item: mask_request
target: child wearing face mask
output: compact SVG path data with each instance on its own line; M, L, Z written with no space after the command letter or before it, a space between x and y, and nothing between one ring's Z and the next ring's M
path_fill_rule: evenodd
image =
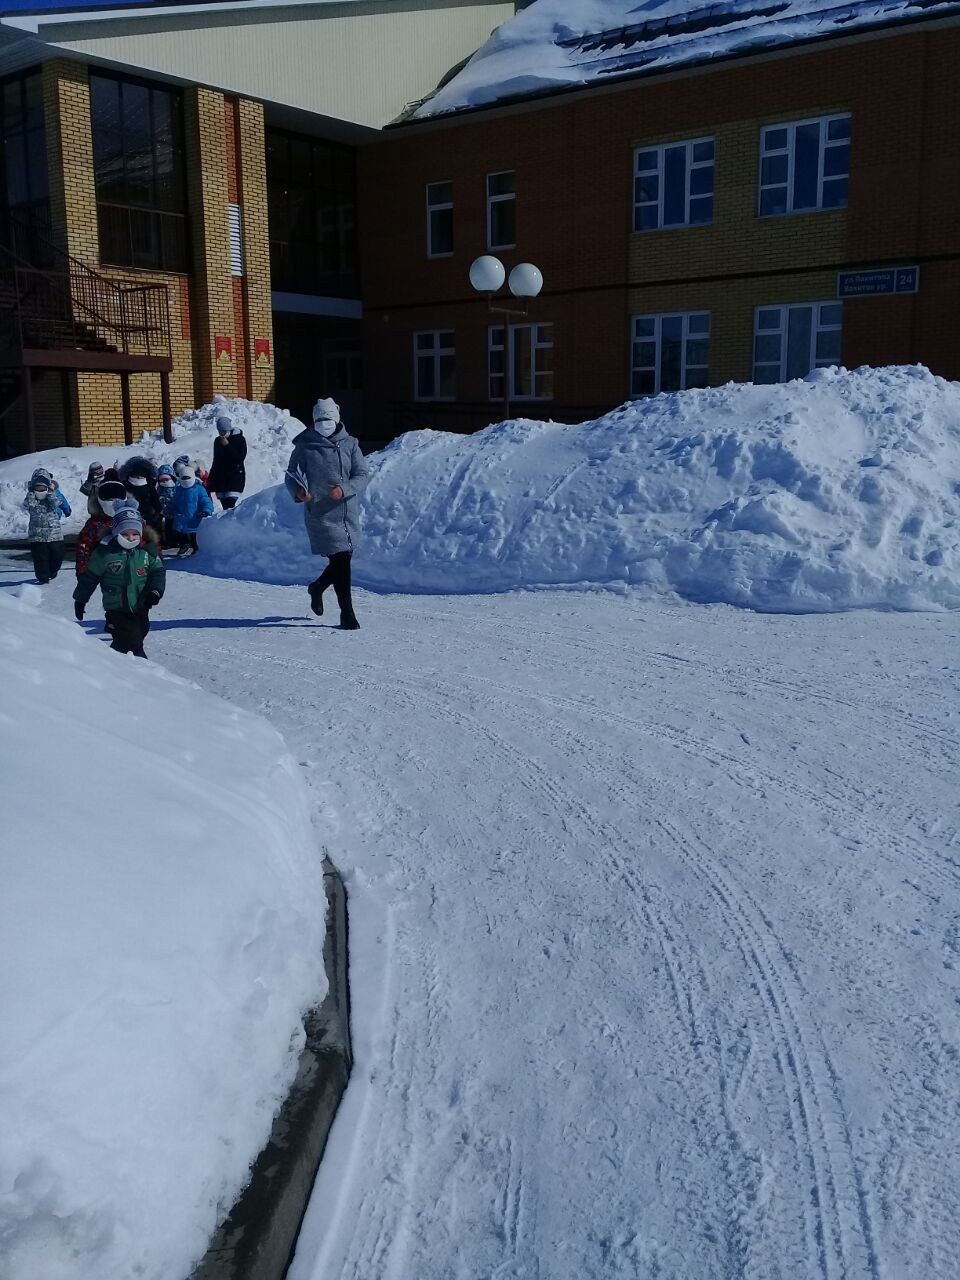
M76 547L76 574L79 579L85 571L95 548L111 533L113 517L119 506L129 502L124 484L120 480L102 479L99 484L95 495L98 511L90 516L79 535Z
M177 482L173 466L169 464L162 464L158 470L157 494L162 513L161 546L164 550L173 548L178 544L169 513L170 503L176 489Z
M176 470L178 484L168 507L168 516L179 541L179 556L193 555L197 550L197 532L203 519L213 515L213 504L205 488L200 484L192 467L178 462Z
M149 612L162 598L165 586L165 572L162 561L149 544L143 542L143 520L134 503L124 503L118 507L113 517L110 540L102 543L94 550L74 592L75 614L78 621L83 621L86 604L100 585L108 627L113 637L112 650L145 658L143 644L150 627Z
M63 557L63 535L60 525L61 517L71 515L71 509L48 471L37 469L28 483L28 491L23 504L29 516L28 537L37 582L44 585L56 578L62 565Z

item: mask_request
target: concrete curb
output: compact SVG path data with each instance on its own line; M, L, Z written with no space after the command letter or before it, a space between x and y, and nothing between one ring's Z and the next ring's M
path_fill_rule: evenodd
M346 895L342 880L331 862L324 860L324 880L328 904L328 920L323 959L330 989L322 1005L305 1016L306 1041L291 1090L275 1120L269 1142L255 1162L249 1184L214 1237L208 1250L189 1280L282 1280L290 1263L328 1135L352 1067L347 976L347 926Z

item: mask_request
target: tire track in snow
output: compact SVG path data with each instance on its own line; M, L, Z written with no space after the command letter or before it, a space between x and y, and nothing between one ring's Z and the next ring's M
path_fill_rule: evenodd
M704 847L699 851L666 820L656 816L651 820L664 832L693 873L706 884L735 938L747 967L756 975L756 987L764 1005L790 1114L795 1146L812 1177L813 1212L806 1212L808 1242L824 1280L857 1275L879 1277L872 1223L850 1140L849 1123L839 1095L836 1072L821 1040L819 1072L815 1070L806 1039L794 1004L805 995L796 972L768 921L761 929L741 901L746 898L758 909L744 888L734 891ZM669 972L676 1010L696 1023L692 1007L681 994L682 982L661 916L658 924L650 910L650 899L635 874L627 870L621 859L615 868L643 903L644 919L662 948ZM866 1269L851 1259L846 1237L851 1228L850 1214L841 1211L834 1163L840 1163L828 1140L822 1078L829 1082L831 1129L839 1133L847 1149L843 1159L847 1198L856 1204L855 1226L861 1235L860 1252ZM565 728L561 744L568 756L573 754L598 786L608 786L618 771L630 772L629 766L619 757L607 771L596 768L596 757L610 754L608 748L598 741L581 739ZM577 815L589 821L590 833L599 851L611 843L635 854L635 846L578 800ZM515 703L486 696L497 720ZM591 709L567 698L548 699L579 711ZM635 785L650 790L650 780L632 771ZM765 932L770 935L782 961L773 961ZM557 727L544 720L537 729L548 737ZM786 968L792 975L798 993L790 998ZM468 725L474 732L484 723L471 716ZM622 715L611 716L636 728L642 727ZM438 697L436 705L451 708L448 701ZM449 686L443 691L452 697L457 691ZM416 676L405 683L420 686Z
M433 704L439 717L487 740L492 749L509 758L514 767L536 774L540 786L558 810L565 812L567 822L585 829L596 853L615 846L634 855L636 846L608 822L598 817L584 801L561 788L550 775L501 735L493 733L482 719L458 709L454 703L455 689L421 685L421 678L397 677L389 692L378 678L360 675L355 669L348 678L367 685L374 695L395 697L398 686L416 690L407 705ZM649 893L621 856L614 868L632 891L632 900L639 912L638 919L661 950L669 977L674 1015L679 1031L674 1028L676 1061L681 1062L692 1047L701 1068L698 1084L705 1084L716 1070L716 1063L703 1067L703 1039L697 1031L697 1019L689 983L685 982L672 935L661 914L656 911ZM737 1137L716 1098L705 1090L701 1102L714 1111L714 1126L723 1136L729 1160L738 1162L726 1168L729 1199L736 1206L740 1188L755 1182L753 1166L745 1157ZM764 1275L763 1270L754 1271L749 1257L757 1246L745 1238L743 1214L728 1210L718 1216L718 1233L728 1237L728 1276ZM805 1201L803 1207L808 1218L807 1237L812 1240L817 1232ZM794 1140L803 1160L803 1139L795 1130ZM827 1268L822 1273L829 1280L844 1273ZM498 704L496 719L501 720L507 704ZM603 783L610 779L585 765ZM588 754L579 750L577 754L583 763ZM699 1204L696 1211L702 1215L707 1206Z

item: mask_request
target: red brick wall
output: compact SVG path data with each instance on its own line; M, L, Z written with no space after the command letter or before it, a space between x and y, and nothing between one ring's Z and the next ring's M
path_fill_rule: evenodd
M960 243L960 29L948 28L925 34L915 31L681 76L625 85L621 89L395 131L361 152L359 172L370 434L390 419L390 401L413 399L412 332L451 327L457 331L458 400L486 398L486 306L472 294L467 276L471 260L485 251L485 175L510 168L517 173L517 250L498 253L508 269L520 260L534 260L543 270L546 285L531 317L555 323L556 405L612 406L626 398L629 361L628 316L640 307L667 307L677 281L704 299L696 304L717 314L736 297L740 354L710 371L714 382L747 375L753 305L788 301L832 298L838 266L922 262L918 297L864 299L845 303L844 358L847 365L921 360L946 376L960 378L957 304ZM760 220L756 216L759 133L761 124L840 109L854 115L849 211ZM718 136L715 224L711 227L638 236L631 234L633 146L698 133ZM425 185L437 181L453 182L455 255L432 261L426 257ZM724 157L740 146L739 168Z

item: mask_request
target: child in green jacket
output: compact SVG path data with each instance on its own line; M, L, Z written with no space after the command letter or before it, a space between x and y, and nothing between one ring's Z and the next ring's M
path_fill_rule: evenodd
M114 514L110 540L96 547L85 570L80 576L74 593L75 615L79 622L83 619L86 604L100 585L108 628L113 634L112 650L146 658L142 644L149 630L149 612L162 598L165 586L165 572L162 561L153 549L154 544L145 544L143 540L144 521L133 502L120 507Z

